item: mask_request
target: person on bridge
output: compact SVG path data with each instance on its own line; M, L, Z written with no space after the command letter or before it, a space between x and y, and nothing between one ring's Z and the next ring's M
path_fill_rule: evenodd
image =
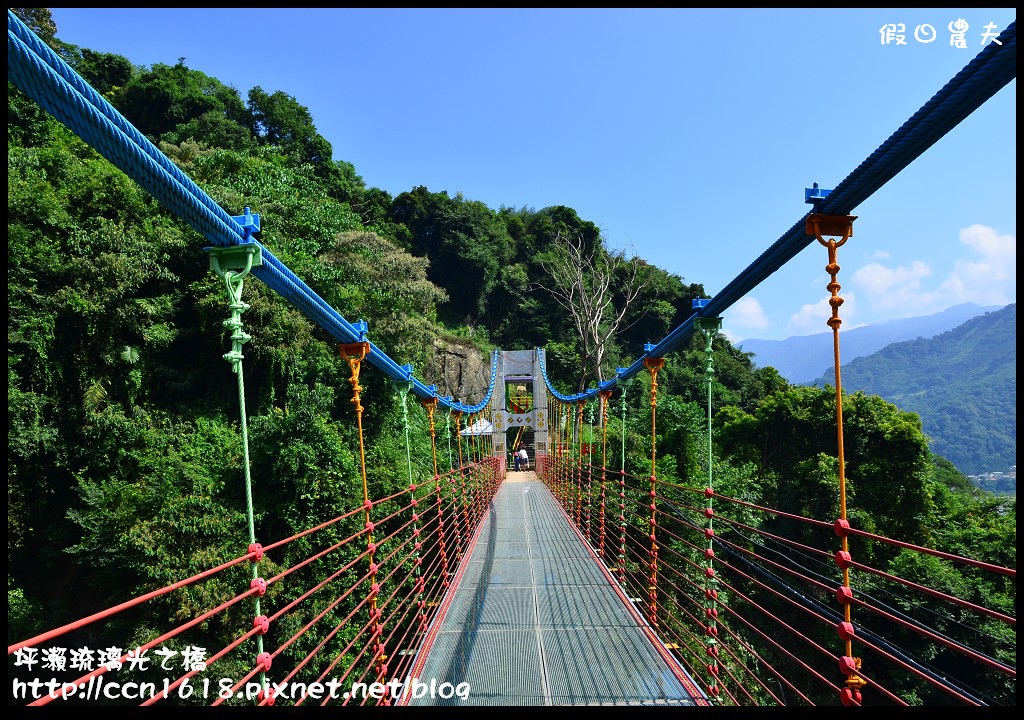
M529 471L529 455L527 450L524 446L520 446L520 449L518 453L518 465L520 470Z
M520 444L516 449L513 454L514 462L514 471L520 471L521 461L521 455L522 447Z

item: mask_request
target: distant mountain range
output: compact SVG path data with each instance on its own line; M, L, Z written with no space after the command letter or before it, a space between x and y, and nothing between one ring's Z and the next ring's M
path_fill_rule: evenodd
M955 306L933 315L897 320L846 330L840 329L840 358L843 368L851 361L878 351L890 344L921 338L930 338L953 329L972 318L1000 309L1000 306L981 306L970 303ZM811 384L824 373L833 374L833 342L831 330L823 333L806 336L796 336L781 340L746 339L733 344L744 351L753 353L753 363L759 367L773 367L792 384Z
M974 475L994 471L1008 471L1016 462L1016 304L972 318L951 330L932 337L893 343L872 354L841 364L843 392L850 393L860 390L883 398L903 410L919 414L933 451L951 461L963 474ZM829 369L809 384L821 387L834 384L834 371Z

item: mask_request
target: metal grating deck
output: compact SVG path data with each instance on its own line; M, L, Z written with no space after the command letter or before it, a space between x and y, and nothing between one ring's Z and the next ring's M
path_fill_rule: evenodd
M453 694L400 699L406 705L482 705L503 706L562 705L705 706L711 703L650 631L642 617L634 610L582 536L578 534L546 486L531 473L510 473L499 489L450 590L413 666L413 675L419 682L456 685L468 682L470 692L465 699Z

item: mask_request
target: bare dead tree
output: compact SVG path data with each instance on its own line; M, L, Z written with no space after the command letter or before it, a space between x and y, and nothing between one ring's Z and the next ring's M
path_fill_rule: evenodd
M602 365L609 343L622 328L627 312L646 284L640 272L641 260L634 255L627 259L624 251L608 251L601 240L589 245L580 234L572 235L558 233L541 263L552 280L552 284L543 286L570 316L579 340L582 363L578 391L582 393L592 372L598 383L603 381ZM623 271L624 280L613 287L617 271Z

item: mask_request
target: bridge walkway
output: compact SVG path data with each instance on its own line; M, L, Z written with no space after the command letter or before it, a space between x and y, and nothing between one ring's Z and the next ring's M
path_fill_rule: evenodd
M416 658L411 676L422 682L468 684L468 696L403 698L402 705L481 705L504 706L574 705L709 706L707 699L638 612L534 471L508 472L478 530Z

